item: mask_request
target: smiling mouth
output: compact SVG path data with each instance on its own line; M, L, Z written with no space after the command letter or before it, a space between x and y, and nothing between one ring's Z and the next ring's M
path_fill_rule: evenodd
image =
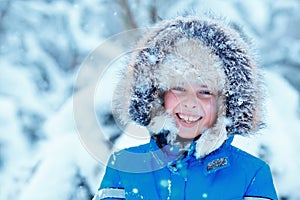
M177 117L181 120L188 124L194 123L202 119L202 116L192 115L188 115L180 113L176 113Z

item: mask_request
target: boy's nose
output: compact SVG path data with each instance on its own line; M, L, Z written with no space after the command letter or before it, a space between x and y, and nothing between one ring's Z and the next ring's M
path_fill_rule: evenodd
M186 96L182 103L185 108L191 109L195 109L199 107L199 101L198 103L197 98L194 94L190 94Z
M198 107L194 104L191 104L186 102L185 104L184 102L184 107L194 109Z

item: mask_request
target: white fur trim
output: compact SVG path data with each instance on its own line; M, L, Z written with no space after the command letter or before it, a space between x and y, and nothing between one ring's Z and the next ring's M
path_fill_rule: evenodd
M176 85L180 85L186 83L191 83L196 82L205 85L209 86L210 89L216 92L223 90L225 83L225 75L222 66L222 62L219 57L214 54L210 48L203 45L198 41L193 40L189 39L181 39L175 46L171 53L167 54L162 64L159 66L157 74L158 74L158 82L161 89L166 90Z
M258 197L244 197L243 200L270 200L270 198Z
M176 124L174 120L171 116L166 113L162 113L162 114L157 116L153 118L152 119L150 123L147 127L149 131L153 134L155 134L159 133L163 130L168 130L172 133L177 134L178 132L178 128L177 130Z
M226 125L227 121L225 117L220 117L222 118L219 118L215 126L206 130L197 141L196 144L196 152L195 156L198 158L201 158L207 155L217 149L224 143L227 138L227 136Z
M116 198L121 199L125 198L125 189L113 188L104 188L100 190L99 190L95 196L94 196L93 200L98 200L110 198Z

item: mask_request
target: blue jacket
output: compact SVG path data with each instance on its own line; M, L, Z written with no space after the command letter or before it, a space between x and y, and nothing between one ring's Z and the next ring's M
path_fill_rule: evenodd
M229 140L218 149L201 159L196 159L194 155L194 144L191 145L190 150L183 154L178 153L176 149L168 147L160 149L152 138L150 143L136 147L129 148L116 153L112 155L108 163L105 174L99 189L94 199L124 199L131 200L135 199L168 200L197 200L202 199L217 200L229 200L254 199L258 197L262 199L277 199L269 166L263 161L231 145Z

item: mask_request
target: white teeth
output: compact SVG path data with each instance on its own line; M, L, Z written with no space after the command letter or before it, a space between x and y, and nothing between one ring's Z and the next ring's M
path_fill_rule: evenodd
M200 119L200 117L190 116L182 114L178 114L179 118L185 121L186 123L190 123L195 122Z

